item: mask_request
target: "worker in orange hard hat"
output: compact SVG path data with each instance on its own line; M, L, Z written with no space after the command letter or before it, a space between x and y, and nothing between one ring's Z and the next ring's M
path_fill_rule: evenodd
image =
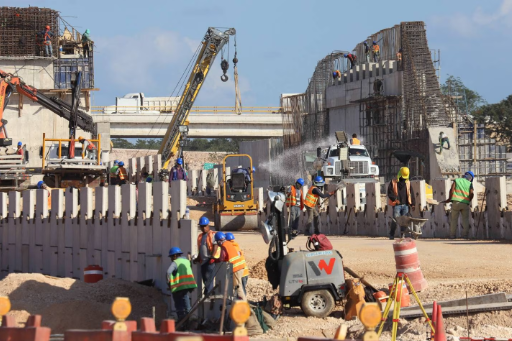
M415 200L414 193L411 189L409 178L410 172L409 167L401 167L397 176L397 177L390 182L387 193L388 197L388 204L393 207L393 218L390 231L389 239L393 240L397 226L396 219L401 216L406 216L409 212L409 206L414 212L415 206ZM401 237L405 237L405 230L401 227Z
M92 160L96 160L97 154L97 148L95 144L89 140L88 140L81 136L80 137L79 135L78 140L82 145L82 159L87 158Z
M54 33L50 30L50 26L46 24L45 30L44 30L38 33L42 36L43 45L45 46L45 56L48 57L53 57L52 44L51 40L54 35Z

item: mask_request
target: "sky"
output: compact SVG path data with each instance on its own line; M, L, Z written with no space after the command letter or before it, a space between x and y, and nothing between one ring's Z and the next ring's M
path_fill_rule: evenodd
M466 86L478 92L488 103L496 103L511 94L512 68L508 67L512 53L509 34L512 24L512 0L410 1L379 1L367 0L363 2L294 0L225 1L119 0L4 0L2 6L29 6L48 7L59 11L64 19L82 33L88 28L95 43L95 86L101 90L93 94L93 105L115 105L115 98L128 93L142 92L149 97L170 96L204 35L208 27L233 27L237 30L238 68L243 106L278 106L281 93L303 93L318 61L335 50L351 50L369 35L404 21L424 21L427 26L427 38L431 49L441 49L441 82L449 75L459 76ZM231 64L228 73L230 80L225 83L221 82L220 58L217 59L196 101L196 105L213 106L234 105L234 87ZM229 61L233 58L233 49L231 45Z

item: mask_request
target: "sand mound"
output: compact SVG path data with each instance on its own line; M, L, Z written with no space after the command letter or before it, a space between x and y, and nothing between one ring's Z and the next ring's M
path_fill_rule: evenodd
M23 325L28 314L42 314L42 325L52 328L52 333L60 333L67 329L100 328L103 320L113 318L110 312L110 305L116 297L128 297L132 305L132 312L129 319L138 321L141 317L152 317L152 307L155 307L157 320L164 318L167 308L163 301L160 291L154 288L148 287L118 279L106 279L94 284L89 284L69 278L58 278L37 274L10 274L0 282L0 295L9 297L12 304L11 314L15 316L19 325Z

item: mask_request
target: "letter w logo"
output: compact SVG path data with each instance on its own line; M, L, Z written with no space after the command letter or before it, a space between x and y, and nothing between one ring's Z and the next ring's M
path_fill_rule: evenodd
M332 273L333 267L335 263L335 258L331 258L329 261L329 264L326 263L324 259L321 259L318 264L318 267L313 261L309 261L308 263L312 269L316 276L321 276L321 270L325 271L328 276Z

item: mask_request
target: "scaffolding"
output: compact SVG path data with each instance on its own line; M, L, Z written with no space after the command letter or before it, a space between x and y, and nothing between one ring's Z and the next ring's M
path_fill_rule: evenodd
M49 25L54 36L51 39L52 43L53 55L57 55L59 28L59 13L54 10L46 8L30 7L26 8L10 7L0 7L0 56L5 57L44 57L43 35L39 33L45 30L45 26Z

